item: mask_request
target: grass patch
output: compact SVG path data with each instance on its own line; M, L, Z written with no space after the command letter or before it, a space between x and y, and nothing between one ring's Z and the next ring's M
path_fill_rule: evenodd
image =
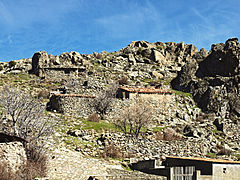
M212 131L215 135L221 136L223 133L222 131L217 130L216 126Z
M164 129L168 127L166 126L162 127L155 127L153 128L153 132L162 132L163 130Z
M235 156L238 160L239 162L240 158L240 154L239 153L237 154L233 154L233 156Z
M191 93L181 92L183 91L171 90L177 95L184 95L182 96L193 98Z
M84 149L85 148L90 147L88 146L92 147L92 148L97 146L97 144L93 144L95 143L89 141L85 141L77 137L72 136L69 136L65 137L63 141L64 141L65 144L71 148L75 149L76 148Z
M102 121L98 122L93 122L85 120L82 120L83 124L83 125L82 129L84 130L88 130L93 129L98 132L102 132L103 130L110 131L117 131L117 130L114 124Z
M216 158L217 157L216 153L207 153L206 156L210 158Z

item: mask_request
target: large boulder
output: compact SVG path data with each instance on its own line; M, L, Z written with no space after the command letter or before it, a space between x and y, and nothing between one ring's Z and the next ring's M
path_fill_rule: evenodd
M12 172L15 172L19 170L21 166L25 164L27 160L27 158L25 150L22 143L17 141L15 142L0 143L0 162L1 164L5 164L7 169L8 168L11 169Z
M48 64L49 62L49 57L47 53L48 52L42 51L38 52L37 52L33 55L32 60L32 73L38 75L36 76L41 76L41 68L42 68L46 65L44 64Z

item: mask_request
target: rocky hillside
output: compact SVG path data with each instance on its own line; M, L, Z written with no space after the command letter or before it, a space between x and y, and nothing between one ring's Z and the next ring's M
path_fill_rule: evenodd
M213 45L209 53L196 53L193 59L183 66L182 70L179 72L177 77L172 82L172 87L178 90L191 93L195 101L200 108L205 112L210 113L214 113L223 119L239 119L240 111L239 106L240 108L239 93L240 73L239 68L240 48L240 44L237 38L227 40L225 44L221 43Z
M240 135L239 131L240 103L239 98L240 70L239 66L240 56L240 44L237 38L226 40L226 43L214 44L209 52L202 48L199 52L195 46L182 43L169 42L165 43L160 42L152 43L141 41L133 42L126 47L116 52L105 52L89 54L81 54L77 52L64 53L58 56L53 56L43 51L35 53L32 58L2 63L0 67L1 85L11 84L17 86L36 97L41 99L46 104L49 100L50 91L64 90L68 94L81 94L96 95L113 82L134 87L152 87L166 89L174 93L164 101L152 100L149 104L155 108L154 123L137 139L127 137L113 126L112 121L115 112L119 112L125 107L130 106L131 101L116 100L113 106L104 119L98 122L88 122L88 114L67 112L62 115L54 111L49 113L61 122L56 129L56 133L50 142L55 146L79 152L85 157L105 157L108 151L112 150L120 154L107 154L111 156L118 156L122 159L137 158L153 158L170 155L179 156L226 158L234 160L240 159ZM81 105L82 110L89 107ZM74 74L76 69L78 73Z

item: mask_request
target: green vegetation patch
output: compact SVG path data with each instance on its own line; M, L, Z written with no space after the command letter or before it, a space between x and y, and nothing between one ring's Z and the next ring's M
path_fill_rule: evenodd
M210 158L216 158L217 157L216 153L207 153L206 156Z
M166 127L167 129L167 126L161 127L157 126L153 128L153 132L162 132Z
M182 96L193 98L191 93L181 92L183 91L171 90L177 95L184 95Z
M104 130L109 131L117 131L117 130L114 124L103 121L97 122L93 122L85 120L82 120L83 124L84 124L82 128L84 130L88 130L93 129L98 132L100 132Z
M232 155L235 156L238 160L239 162L240 158L240 153L237 153Z

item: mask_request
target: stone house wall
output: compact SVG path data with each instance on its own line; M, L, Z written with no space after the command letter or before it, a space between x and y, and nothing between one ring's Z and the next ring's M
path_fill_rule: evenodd
M72 113L78 115L82 117L86 117L88 116L94 112L92 108L91 108L89 104L93 101L94 96L89 96L89 97L81 95L72 95L62 94L60 95L55 95L51 96L50 101L48 104L48 108L49 110L54 111L65 114L66 113Z

